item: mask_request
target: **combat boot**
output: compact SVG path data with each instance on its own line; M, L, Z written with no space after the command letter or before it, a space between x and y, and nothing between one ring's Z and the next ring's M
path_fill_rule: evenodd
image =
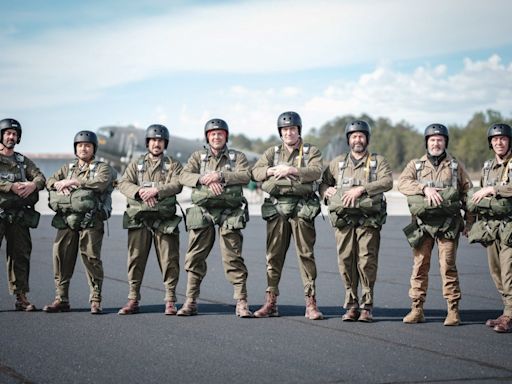
M502 316L500 323L496 325L493 329L497 332L500 333L511 333L512 331L512 318L508 316Z
M444 322L444 326L456 326L460 325L461 321L461 320L458 308L458 302L448 302L448 310L447 315Z
M423 303L418 301L414 301L412 305L411 310L403 319L403 322L409 324L423 323L425 320L423 308Z
M305 317L309 319L310 320L321 320L323 319L323 315L318 309L315 296L311 296L306 296L305 298L306 304Z
M502 315L495 319L488 319L485 324L487 326L493 328L499 324L500 324L503 319L503 317L506 315Z
M360 315L359 310L358 308L354 307L350 307L345 313L342 317L342 321L347 321L352 322L357 321Z
M36 307L28 301L27 296L23 293L21 293L16 295L16 299L15 306L16 311L23 311L27 312L36 311Z
M177 310L174 301L166 301L165 311L165 315L175 315L177 314Z
M253 316L252 312L249 309L248 304L246 299L239 299L237 302L236 306L236 310L235 312L237 317L244 318L252 318Z
M43 309L44 312L49 313L70 312L71 309L69 304L70 303L61 301L59 298L56 298L52 304L46 305Z
M102 314L103 312L101 305L102 304L98 301L92 301L91 304L90 309L90 313L94 315Z
M137 300L133 299L129 299L126 305L118 311L119 316L120 315L128 315L135 314L139 313L139 304Z
M181 308L177 312L177 316L193 316L198 314L197 304L195 299L187 298L186 301Z
M368 323L373 322L372 308L370 307L366 307L362 309L361 310L360 315L358 319L358 321Z
M278 317L279 316L277 304L277 296L272 292L266 292L266 301L264 305L254 313L254 316L258 318L274 317Z

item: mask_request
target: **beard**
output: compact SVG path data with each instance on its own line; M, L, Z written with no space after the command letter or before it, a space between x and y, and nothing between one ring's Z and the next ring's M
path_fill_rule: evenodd
M12 140L8 140L7 142L3 143L2 143L4 147L6 147L8 149L13 149L15 146L15 142Z
M432 156L439 156L443 154L444 153L444 149L436 148L429 150L429 154Z
M355 153L364 153L366 150L366 146L362 144L356 143L351 145L351 150Z

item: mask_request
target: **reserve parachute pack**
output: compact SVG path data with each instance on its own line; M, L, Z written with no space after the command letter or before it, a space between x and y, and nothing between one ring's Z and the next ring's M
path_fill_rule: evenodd
M425 220L435 219L441 217L448 217L456 215L460 215L460 211L462 207L462 203L460 200L460 195L457 188L449 187L439 191L439 193L443 200L440 205L436 206L430 205L426 197L422 195L413 195L406 197L411 214Z
M481 187L474 187L468 191L467 207L470 212L476 214L477 221L472 226L468 234L468 239L470 243L479 243L486 247L490 245L497 240L500 240L508 246L512 246L512 199L510 198L491 196L485 197L476 204L472 202L472 198L475 192L479 191ZM500 179L489 180L489 175L493 162L491 159L484 163L482 185L487 186L506 185L510 183L512 179L512 161L508 161Z
M245 199L243 195L243 190L242 185L238 185L224 186L223 192L219 195L215 195L206 185L199 185L193 189L191 196L192 203L198 206L206 209L223 208L234 209L239 207L244 203ZM205 152L201 154L201 162L200 175L203 175L207 173L208 159L208 149L205 149ZM233 163L236 161L236 152L228 149L228 162L225 166L227 170L232 170L234 167Z
M421 178L421 171L424 167L424 162L420 160L415 161L417 180L421 183L428 187L433 187L442 188L439 193L443 199L442 203L438 206L431 206L424 195L413 195L407 196L407 200L410 212L414 216L418 217L423 220L435 220L441 217L445 218L460 214L462 204L458 190L457 176L458 172L458 162L454 159L450 160L451 177L450 184L446 184L441 182L425 181Z
M31 228L37 228L41 214L34 209L34 208L39 199L39 192L37 189L24 199L12 192L0 192L0 220L5 221L11 224L16 223ZM15 174L7 172L0 172L0 180L4 180L13 183L17 181L26 182L26 170L25 157L21 154L15 151L14 156L15 161L19 172Z
M467 207L468 211L476 214L484 219L495 219L500 220L509 218L512 219L512 198L497 197L493 196L485 197L476 204L472 202L472 198L475 192L479 191L481 187L473 187L468 192Z
M154 207L151 207L141 200L135 199L127 198L127 203L128 203L126 211L127 215L132 219L137 221L148 220L155 220L159 218L170 218L176 215L176 208L177 200L175 196L170 196L159 200Z
M124 213L123 220L123 228L128 229L141 228L144 226L168 234L173 233L181 220L181 217L176 215L176 208L177 200L175 194L158 200L155 206L151 207L140 199L135 199L127 198L127 207ZM155 184L152 182L144 182L143 178L145 170L145 155L141 155L138 160L137 166L138 174L138 185L142 187L151 187ZM171 164L169 157L163 157L161 161L161 176L165 179L170 169Z
M412 216L412 222L402 229L411 247L416 248L421 244L426 233L433 238L442 238L452 240L457 238L464 224L461 214L462 204L457 182L458 172L458 163L454 158L450 162L451 177L449 183L435 182L430 180L426 181L421 178L421 172L424 167L424 161L419 160L415 160L416 178L419 182L428 187L442 188L439 192L443 200L441 204L437 206L431 206L424 195L413 195L407 196L408 206Z
M344 193L352 187L364 185L364 181L351 177L344 177L344 172L348 164L349 154L346 154L345 159L338 163L337 191L329 200L328 208L330 221L332 226L340 228L346 225L359 225L373 227L381 227L385 222L387 205L384 194L380 193L372 196L364 195L357 198L353 207L345 207L342 198ZM365 168L368 174L368 182L372 182L377 180L377 155L373 152L368 158L367 164Z
M114 188L117 177L117 172L108 164L98 161L92 161L89 165L87 176L87 180L92 180L97 176L99 165L106 164L110 172L110 182L106 189L101 193L85 188L76 188L68 195L52 190L49 191L49 207L58 214L52 219L52 225L59 229L69 228L74 229L88 228L94 225L94 219L97 215L101 220L106 220L111 216L112 208L112 199L111 195ZM78 160L69 164L67 179L71 178L74 170L78 167Z
M39 191L36 190L24 199L12 192L0 192L0 209L6 210L13 209L18 209L26 207L34 207L39 199ZM15 151L14 156L15 161L19 172L17 174L6 172L0 172L0 180L12 182L20 181L22 182L27 181L26 176L26 168L24 155L23 155Z
M249 220L248 204L246 199L243 195L243 185L225 185L223 191L220 195L216 195L205 185L199 185L192 190L191 198L193 205L186 210L186 225L187 229L198 229L207 227L211 225L218 225L227 229L237 230L245 228L246 224ZM208 161L209 149L206 147L204 153L201 153L201 162L200 175L205 175L208 171ZM234 169L234 163L236 160L236 152L228 149L228 163L224 166L227 171Z
M199 185L192 192L191 199L193 204L207 209L216 208L231 208L233 209L241 206L244 201L243 193L243 189L241 185L225 186L223 192L219 195L215 195L206 185Z
M508 219L512 219L512 198L491 196L485 197L479 202L476 204L472 202L472 198L475 192L479 191L481 187L473 187L468 192L467 207L470 212L477 214L477 218L488 219ZM492 160L489 160L484 163L483 174L483 185L486 186L507 185L512 179L512 161L508 161L500 180L489 180L489 173L492 166Z
M304 183L295 180L283 179L276 179L275 177L271 177L263 182L261 188L270 195L275 197L282 196L305 196L310 195L316 192L318 188L318 182ZM309 159L310 145L308 144L302 144L299 150L299 155L297 161L297 168L301 167L303 162L306 166ZM274 147L274 157L273 164L274 166L279 165L282 145Z
M301 197L289 195L275 197L271 196L264 199L261 209L262 218L267 221L271 221L277 217L281 216L287 219L293 217L297 217L309 222L312 222L321 211L320 200L316 194L313 194L306 197Z

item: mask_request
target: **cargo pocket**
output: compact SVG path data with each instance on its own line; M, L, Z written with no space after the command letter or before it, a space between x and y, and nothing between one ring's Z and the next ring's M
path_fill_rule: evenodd
M301 218L306 221L312 222L320 212L320 202L318 198L312 198L305 201L305 202L299 210L297 214L297 217Z
M473 224L471 229L468 234L468 239L470 243L480 243L486 247L493 243L497 238L500 223L497 221L478 221Z
M212 224L212 221L207 218L200 207L196 206L193 206L186 209L186 217L185 221L187 230L190 229L197 229L204 228Z
M241 208L239 208L234 210L227 216L222 225L223 228L230 229L234 230L243 229L246 227L246 218L245 211Z
M23 225L30 228L37 228L40 218L40 213L32 209L24 209L23 212L23 216L21 221L22 225Z
M268 221L272 220L279 215L274 203L272 203L272 200L268 198L265 198L261 208L262 219Z
M336 211L330 211L328 217L329 215L329 220L332 227L337 227L338 217Z
M59 229L64 229L68 228L68 226L64 218L60 215L55 215L52 220L51 224L54 228Z
M403 231L406 237L409 244L412 248L417 248L421 242L424 236L424 232L422 228L415 222L410 223L410 224L403 228Z
M78 230L82 228L81 223L82 225L83 215L74 213L73 213L66 216L65 219L69 228L74 230Z
M500 233L500 235L502 243L505 243L508 247L512 247L512 222L508 222L503 224L503 227Z
M136 229L141 228L143 227L143 223L137 220L135 220L133 216L129 214L128 214L126 210L123 215L123 219L122 226L123 224L123 229Z
M162 220L155 229L159 232L166 234L179 233L179 231L178 226L182 219L181 217L176 215L173 218Z

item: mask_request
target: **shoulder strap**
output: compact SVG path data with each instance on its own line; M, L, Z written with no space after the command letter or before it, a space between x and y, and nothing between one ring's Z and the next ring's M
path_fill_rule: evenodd
M507 181L509 184L512 180L512 162L510 159L508 162L508 174L507 172L508 179Z
M341 188L343 183L343 178L344 170L345 170L347 166L348 158L349 154L347 153L344 160L338 162L338 173L337 184L337 188Z
M21 154L17 152L15 152L15 158L17 165L18 168L20 172L21 181L26 181L26 176L24 160L24 155Z
M307 143L303 145L303 150L302 148L303 154L304 165L305 164L307 166L309 158L310 149L311 145ZM300 167L300 164L299 165Z
M69 165L68 172L66 177L67 179L71 179L73 172L74 168L77 166L78 162L78 160L74 160L76 161L69 163Z
M422 169L423 171L424 165L424 161L418 159L416 160L415 160L416 178L419 182L421 178L421 176L420 178Z
M489 173L491 168L492 162L492 160L488 160L484 162L483 173L483 187L488 186L488 181Z
M89 164L89 168L88 179L91 180L95 178L97 174L97 169L100 162L96 160L94 160Z
M370 169L369 174L369 182L372 182L377 180L377 176L376 172L377 168L377 155L376 153L372 153L370 158L369 169Z
M273 166L275 166L279 164L280 156L280 152L281 146L275 146L274 149L274 157Z
M206 166L208 162L208 152L209 152L207 147L204 147L204 151L200 156L201 163L200 170L200 174L203 175L206 173Z
M237 155L235 151L230 149L228 151L228 165L226 166L226 170L230 171L235 168L233 164L234 163L236 162L236 157Z
M457 188L458 170L458 163L456 159L454 158L452 158L450 166L451 167L451 171L452 179L451 181L452 187L456 189Z
M143 185L143 176L145 171L144 162L145 155L141 155L138 160L137 162L138 180L138 185L141 186Z
M171 166L171 161L169 157L168 156L164 156L162 159L161 164L161 172L164 177L169 171Z

